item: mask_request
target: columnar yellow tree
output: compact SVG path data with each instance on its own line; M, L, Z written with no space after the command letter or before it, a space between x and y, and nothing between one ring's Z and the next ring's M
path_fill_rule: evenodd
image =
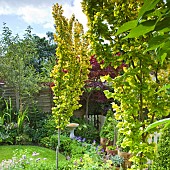
M56 120L57 128L62 129L68 124L72 115L74 110L78 109L81 105L79 103L79 98L83 91L82 90L85 80L87 80L90 66L88 54L87 54L89 46L88 41L84 36L83 27L75 18L73 14L70 20L64 17L62 7L57 4L53 5L53 15L55 23L56 32L54 36L55 41L57 44L56 54L57 58L57 63L51 73L51 77L52 77L55 84L53 88L54 96L53 100L55 105L52 109L52 112Z

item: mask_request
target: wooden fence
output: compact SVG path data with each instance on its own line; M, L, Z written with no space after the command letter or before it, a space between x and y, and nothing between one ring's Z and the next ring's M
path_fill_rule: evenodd
M151 134L148 140L149 143L153 143L158 144L160 137L161 134L156 132L153 133L155 134Z
M43 112L51 112L51 109L53 105L53 95L50 87L48 86L44 86L39 92L39 93L35 95L35 101L37 101L37 105L39 109ZM12 87L8 87L3 84L4 85L0 85L0 97L2 97L6 100L9 100L9 98L11 99L13 107L14 106L16 105L16 98L14 90ZM97 115L88 115L89 122L91 122L96 128L100 130L102 125L103 125L105 118L106 117L101 115L95 114ZM80 114L85 114L85 112L83 109L83 108L78 111L83 112ZM30 107L32 107L32 103L30 103Z
M100 130L104 123L106 117L102 115L88 115L88 118L89 122L93 124L95 128L96 127L99 131Z
M50 87L45 87L44 89L43 87L37 96L38 106L38 108L42 110L42 112L51 112L51 109L53 105L53 98L52 89L51 91Z
M34 101L38 102L37 103L37 107L43 112L51 112L52 105L53 103L53 97L52 97L53 95L51 90L50 87L46 86L44 86L39 92L39 93L35 95L35 97ZM0 89L0 97L4 98L5 100L9 100L10 97L12 104L13 107L16 106L16 96L13 88L12 87L8 87L3 85L3 87L1 84ZM31 108L33 106L31 102L30 104ZM29 100L28 98L24 100Z

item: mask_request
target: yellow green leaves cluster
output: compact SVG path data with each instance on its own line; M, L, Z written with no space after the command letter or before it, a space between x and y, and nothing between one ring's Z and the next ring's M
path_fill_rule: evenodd
M106 65L112 63L114 67L115 66L119 66L121 62L116 59L120 59L120 56L116 58L115 54L121 51L124 45L125 49L130 47L131 46L135 46L137 41L139 45L142 42L138 42L138 40L134 40L130 42L127 40L122 40L121 38L126 36L128 34L126 33L122 34L118 36L116 36L119 27L123 25L126 21L134 20L137 15L143 1L141 0L137 1L131 0L133 1L122 1L124 2L117 0L101 0L100 2L96 1L87 0L83 0L82 5L84 13L87 15L88 19L89 31L88 31L92 46L95 53L100 61L104 60Z
M53 15L55 23L56 32L54 36L57 47L56 51L57 59L57 63L51 73L55 86L52 88L54 93L54 101L53 99L55 105L52 109L53 114L55 118L57 124L57 128L64 128L69 122L74 110L78 109L80 107L79 100L80 95L82 95L82 89L84 85L85 80L87 80L90 66L88 54L87 54L89 46L88 41L84 35L83 26L75 19L74 14L70 19L64 18L63 13L62 6L55 4L53 7Z

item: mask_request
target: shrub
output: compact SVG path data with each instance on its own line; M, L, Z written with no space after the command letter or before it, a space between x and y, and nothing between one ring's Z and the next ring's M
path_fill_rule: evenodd
M46 116L42 116L38 121L38 118L35 122L35 119L33 124L30 119L31 125L30 123L28 127L27 125L26 134L27 134L31 137L33 142L36 143L40 143L40 140L45 137L51 136L58 133L57 132L57 131L55 122L52 116L53 115L48 115ZM41 114L40 112L39 114ZM43 114L45 115L45 113Z
M2 144L15 144L17 135L18 135L17 131L18 127L17 128L17 123L12 122L10 123L6 123L6 124L1 126L0 130L1 130L0 134L2 141L1 140Z
M112 166L112 161L106 157L105 158L105 154L102 149L98 146L96 146L96 142L95 141L91 144L90 144L83 142L79 142L79 148L74 148L75 152L76 152L76 156L75 156L73 151L71 158L70 156L67 156L67 160L59 165L59 170L66 170L71 169L69 170L78 169L92 170L90 169L97 170L113 170L116 168ZM81 147L82 149L80 150L83 151L83 154L77 154L77 150ZM80 145L81 143L81 146Z
M83 154L85 150L85 149L86 148L82 147L81 138L79 137L74 139L70 139L69 137L62 135L60 135L60 149L59 147L60 152L66 156L72 156L77 157L79 154L79 156ZM41 139L40 143L41 145L55 150L57 146L58 142L58 135L53 135L50 137L46 137Z
M81 137L86 139L86 142L91 143L92 143L94 139L98 142L99 142L99 132L94 126L92 123L88 123L84 120L86 119L72 118L72 122L77 123L79 124L78 128L76 128L74 133L75 133L76 136L81 136Z
M45 137L40 140L40 145L47 147L54 150L55 149L56 149L58 142L58 134L54 135L48 137ZM71 142L71 139L68 137L61 135L60 136L60 150L62 151L66 150L66 151L70 150L68 148Z
M121 151L125 152L129 152L130 149L129 146L127 146L123 148L122 149L121 144L123 141L125 137L125 135L119 132L118 132L116 144L119 148L121 148Z
M108 139L108 142L114 142L112 143L116 142L114 141L116 133L117 133L117 127L116 129L117 122L114 117L114 112L110 110L108 110L107 113L106 118L100 132L100 137Z

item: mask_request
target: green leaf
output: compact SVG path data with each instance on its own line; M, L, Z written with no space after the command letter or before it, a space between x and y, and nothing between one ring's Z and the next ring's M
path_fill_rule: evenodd
M154 16L153 15L155 12L154 8L153 10L150 10L146 12L145 13L143 16L143 18L148 17Z
M133 20L128 22L127 22L122 25L118 30L116 34L116 36L119 35L119 34L131 29L137 26L137 20Z
M157 57L157 58L161 61L162 65L166 57L170 55L170 47L169 49L170 45L170 42L168 38L167 41L161 44L159 50L158 48Z
M167 35L162 35L164 36L161 35L159 36L153 37L148 43L149 45L147 49L145 50L147 51L151 50L155 50L156 48L160 47L163 42L164 44L164 42L167 37Z
M162 65L164 61L167 56L167 53L162 53L164 54L160 57L161 61L161 63Z
M170 16L166 17L162 20L160 21L159 21L155 27L155 31L163 32L167 32L170 31L170 21L169 23L170 19Z
M163 12L162 10L158 9L154 10L156 9L152 9L152 10L145 12L145 15L144 13L143 18L148 18L149 16L149 18L154 16L161 17Z
M167 52L170 51L170 41L169 40L170 38L169 39L167 39L167 41L163 44L162 48L163 50L167 51ZM170 36L169 36L170 37Z
M145 13L146 12L152 10L160 0L146 0L144 3L144 4L140 10L138 15L138 19L136 20L140 20L141 18Z
M106 97L110 99L111 98L113 98L113 93L112 93L108 90L104 90L104 93Z
M160 93L158 92L162 91L166 90L170 88L170 84L166 84L168 85L164 85L157 93Z
M170 118L165 118L167 119L163 119L155 122L151 124L146 128L144 132L147 132L152 129L160 125L166 124L170 124Z
M145 21L140 24L136 27L131 30L130 33L124 38L131 38L138 37L147 33L153 30L154 30L156 22L156 20L152 20L148 21Z

